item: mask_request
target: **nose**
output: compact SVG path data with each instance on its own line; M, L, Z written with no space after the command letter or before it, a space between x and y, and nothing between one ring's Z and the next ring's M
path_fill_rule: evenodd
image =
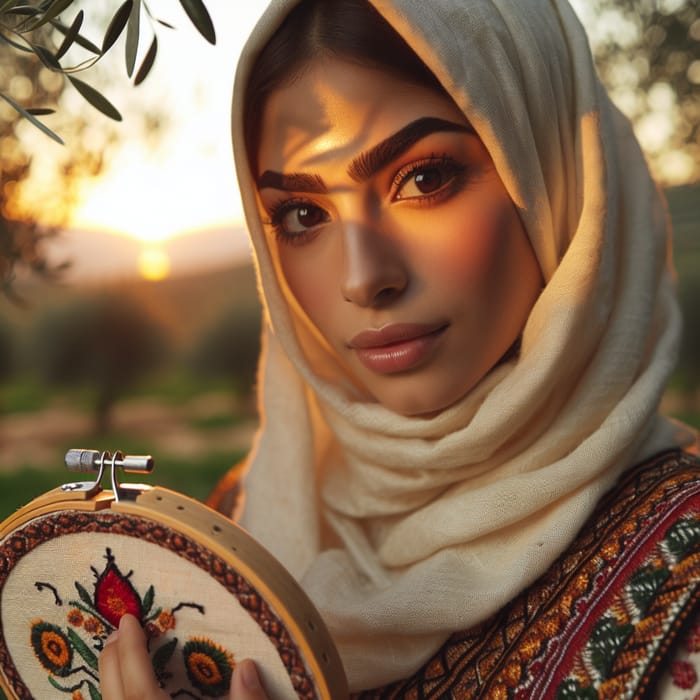
M409 280L408 268L401 254L400 246L389 237L364 224L351 222L345 224L342 232L344 263L341 290L345 300L363 307L380 307L391 303L405 291Z

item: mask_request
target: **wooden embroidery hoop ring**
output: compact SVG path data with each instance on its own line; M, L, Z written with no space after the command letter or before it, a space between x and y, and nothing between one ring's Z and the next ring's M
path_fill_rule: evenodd
M32 697L6 643L5 618L5 588L17 566L42 544L64 534L63 523L72 523L70 534L87 531L101 533L106 541L122 533L121 524L128 523L131 538L149 539L149 532L168 533L168 548L175 541L187 544L186 567L195 563L201 570L205 561L210 573L242 602L241 585L247 590L246 606L251 589L257 606L262 605L263 613L249 609L261 632L273 641L294 684L294 691L278 697L326 700L340 700L348 697L347 683L340 658L323 620L299 585L276 559L239 526L202 503L169 489L141 484L119 484L116 473L118 467L128 472L151 472L154 460L149 456L125 457L119 452L111 453L91 450L70 450L66 456L67 467L75 471L99 471L95 482L73 482L54 489L33 500L0 524L0 687L10 699ZM102 478L108 466L111 470L111 489L101 488ZM57 692L52 698L63 700L68 696ZM241 648L240 659L248 655ZM263 680L267 669L261 668Z

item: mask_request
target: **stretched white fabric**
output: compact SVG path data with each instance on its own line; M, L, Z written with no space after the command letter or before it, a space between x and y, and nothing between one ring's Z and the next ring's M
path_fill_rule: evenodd
M376 8L432 70L480 135L525 225L546 284L524 327L520 356L490 372L463 400L431 419L400 416L354 395L351 383L316 339L280 281L260 220L243 138L242 107L244 91L255 57L296 1L277 0L271 4L251 37L239 63L233 105L233 138L237 169L266 312L263 354L259 374L259 401L262 423L251 455L242 524L289 568L321 611L337 643L353 690L372 687L412 674L453 631L468 628L494 612L545 571L573 539L600 498L625 468L663 449L693 441L690 433L656 415L659 402L676 356L681 323L668 259L667 213L629 125L611 103L596 76L584 30L565 0L371 0Z

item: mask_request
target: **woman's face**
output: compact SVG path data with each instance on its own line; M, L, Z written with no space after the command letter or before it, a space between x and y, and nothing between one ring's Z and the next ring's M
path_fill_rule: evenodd
M406 82L386 73L334 59L315 60L295 82L272 93L263 112L257 181L270 246L275 250L288 286L305 313L369 396L402 415L426 415L444 409L465 395L504 355L518 338L542 285L541 274L521 221L482 143L462 113L449 98L435 90Z

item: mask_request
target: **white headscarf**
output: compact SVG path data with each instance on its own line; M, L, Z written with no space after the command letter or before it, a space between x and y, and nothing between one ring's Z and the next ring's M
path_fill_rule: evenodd
M524 328L520 356L494 370L457 404L431 419L398 416L380 405L356 400L333 362L298 321L278 279L260 220L244 142L242 110L243 94L256 56L297 0L275 0L262 18L241 57L234 90L233 135L236 164L268 321L259 376L261 426L251 455L242 523L292 571L322 613L338 645L352 689L370 688L412 674L453 631L468 628L495 611L545 571L571 542L600 498L625 468L665 448L693 441L691 435L656 415L659 402L676 355L681 324L669 265L666 211L628 123L613 106L596 76L584 31L566 0L370 0L434 73L479 134L521 216L547 283Z

